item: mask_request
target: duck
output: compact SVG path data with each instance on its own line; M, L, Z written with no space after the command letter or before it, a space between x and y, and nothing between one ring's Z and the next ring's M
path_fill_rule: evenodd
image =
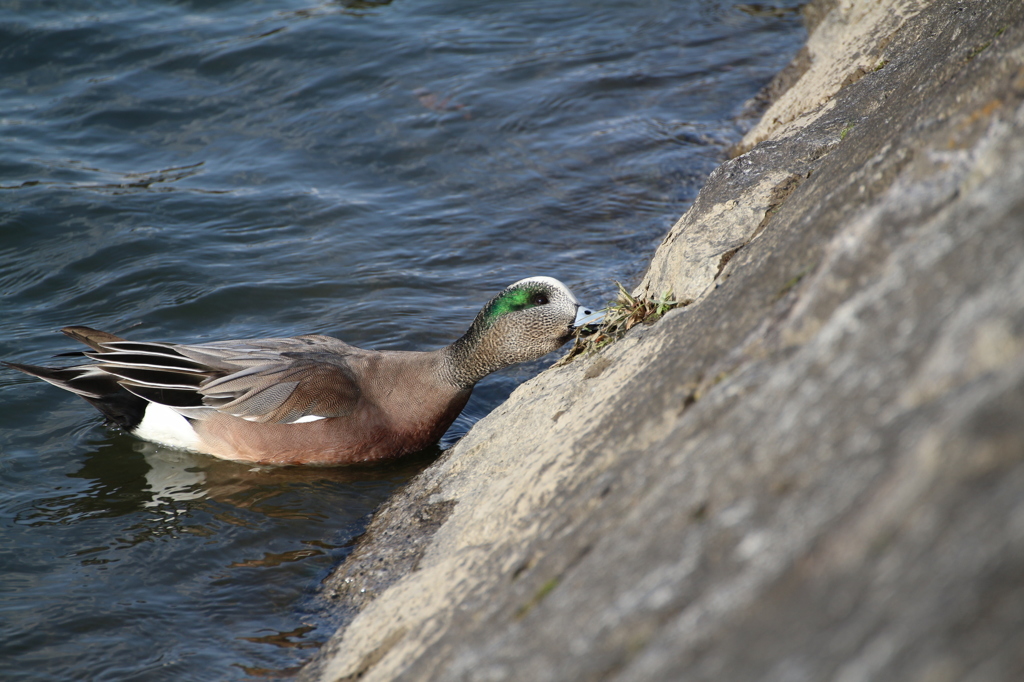
M104 415L106 423L147 441L226 459L265 465L343 465L392 459L435 445L465 406L475 385L489 374L517 363L535 360L563 346L579 328L595 323L601 315L579 303L567 286L553 277L539 276L518 280L493 297L476 316L467 332L448 346L432 351L381 351L358 348L333 337L315 334L283 338L248 339L192 344L134 341L84 326L69 326L60 331L90 349L66 354L86 357L89 362L65 368L3 362L7 367L24 372L84 398Z

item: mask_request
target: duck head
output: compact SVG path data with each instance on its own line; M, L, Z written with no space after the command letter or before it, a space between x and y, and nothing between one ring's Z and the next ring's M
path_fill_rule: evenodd
M465 335L448 347L452 377L458 385L468 388L490 373L514 364L537 359L557 349L570 339L577 328L595 322L601 315L582 305L562 282L550 277L530 277L513 283L489 301L480 312Z

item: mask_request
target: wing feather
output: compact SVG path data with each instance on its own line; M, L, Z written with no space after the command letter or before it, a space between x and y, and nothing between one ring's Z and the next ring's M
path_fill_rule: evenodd
M350 367L339 358L314 354L299 356L289 353L280 357L279 364L248 368L212 381L198 389L205 396L204 402L224 412L259 422L291 423L306 417L335 417L350 414L355 408L359 398L358 384Z
M351 363L372 352L358 349L331 337L312 335L287 338L230 341L191 345L127 341L116 336L84 327L71 327L64 332L91 347L82 353L97 363L72 369L84 395L93 392L86 386L91 377L108 377L129 392L146 400L168 406L186 416L199 419L215 410L260 423L295 423L351 414L357 408L360 392Z

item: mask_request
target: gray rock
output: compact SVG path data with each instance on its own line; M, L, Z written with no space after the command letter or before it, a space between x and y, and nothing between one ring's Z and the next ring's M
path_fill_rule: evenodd
M694 206L666 238L637 292L655 296L668 289L694 301L604 349L529 381L384 507L353 554L326 584L344 625L299 677L326 680L897 680L1024 680L1024 6L1020 2L881 1L862 13L855 3L829 3L814 36L854 36L836 43L836 62L825 69L829 41L810 39L812 66L769 110L748 138L751 150L715 170ZM802 82L826 74L819 89Z

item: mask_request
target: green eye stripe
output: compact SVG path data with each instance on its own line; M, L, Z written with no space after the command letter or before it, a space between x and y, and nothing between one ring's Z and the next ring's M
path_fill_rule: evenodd
M533 307L536 307L530 300L534 294L538 293L541 290L524 288L510 291L499 297L491 303L486 312L487 322L491 322L508 313Z

